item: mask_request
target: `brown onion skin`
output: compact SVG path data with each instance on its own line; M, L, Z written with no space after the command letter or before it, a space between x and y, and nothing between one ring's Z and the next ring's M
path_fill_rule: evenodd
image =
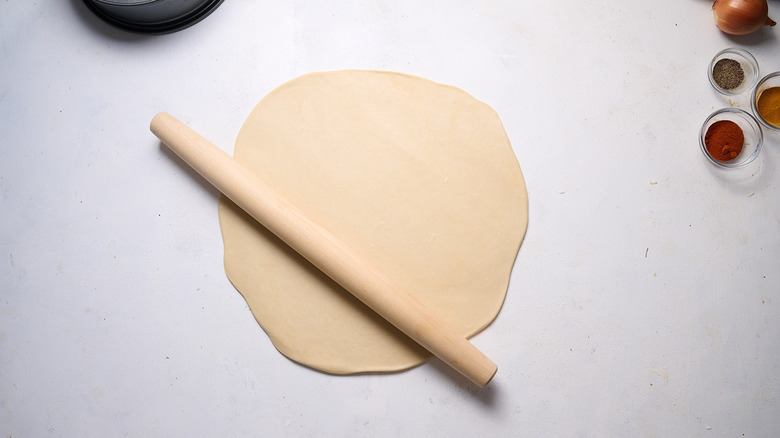
M768 17L768 6L766 0L715 0L712 9L714 13L717 27L724 32L733 35L745 35L753 32L765 26L774 26L776 23Z

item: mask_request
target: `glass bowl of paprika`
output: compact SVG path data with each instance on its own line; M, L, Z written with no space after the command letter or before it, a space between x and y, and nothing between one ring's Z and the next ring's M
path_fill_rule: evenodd
M780 71L767 75L759 82L753 91L751 101L753 112L758 120L765 126L771 130L780 131Z
M763 140L763 133L756 118L742 109L729 107L717 110L708 116L701 128L700 135L700 146L703 153L711 163L721 168L731 169L743 167L755 160L762 148Z
M754 56L749 52L743 49L735 48L727 48L715 54L709 66L708 76L711 84L717 91L723 94L732 96L740 94L753 88L759 76L759 68L758 63Z

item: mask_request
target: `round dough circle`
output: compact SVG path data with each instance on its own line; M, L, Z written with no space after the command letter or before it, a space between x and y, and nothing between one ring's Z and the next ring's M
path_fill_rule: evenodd
M499 118L493 109L457 88L400 73L352 70L309 74L285 83L265 97L250 114L237 137L234 158L268 183L305 214L345 242L399 286L417 298L465 336L471 337L492 322L503 304L513 263L527 227L528 213L527 193L521 170ZM219 202L219 216L225 247L225 266L228 277L245 298L253 314L280 352L296 362L327 372L340 374L407 369L428 359L430 354L378 316L224 197Z

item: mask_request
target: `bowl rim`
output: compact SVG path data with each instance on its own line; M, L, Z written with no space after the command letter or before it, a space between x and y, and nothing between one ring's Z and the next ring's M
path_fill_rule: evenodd
M178 16L161 22L152 14L142 19L130 18L123 14L128 11L143 11L149 14L166 0L141 0L131 3L121 3L114 0L82 0L86 7L105 22L126 31L142 34L163 34L175 32L189 27L204 19L222 4L224 0L199 0L188 5L189 9Z
M710 162L718 167L726 169L732 169L745 167L756 159L763 147L763 132L759 123L753 115L746 111L740 108L728 107L718 109L713 112L705 119L700 128L699 141L701 151ZM749 124L754 125L758 134L757 145L753 154L743 161L735 164L729 164L729 162L721 162L712 157L707 150L704 140L705 134L711 120L717 116L726 113L731 113L745 116Z
M761 78L753 88L751 95L751 105L753 113L758 121L768 129L776 131L780 131L780 126L770 124L769 122L765 120L758 110L757 106L758 90L762 84L763 84L768 80L776 77L780 77L780 71L775 71L768 74Z
M760 73L760 67L758 61L750 52L745 49L734 47L727 47L714 55L709 63L708 74L709 81L715 90L722 94L730 96L734 96L742 94L752 89L758 81ZM755 71L751 78L745 77L748 82L744 89L736 92L724 89L717 85L712 75L715 64L722 56L730 53L734 53L744 58L748 63L753 65Z

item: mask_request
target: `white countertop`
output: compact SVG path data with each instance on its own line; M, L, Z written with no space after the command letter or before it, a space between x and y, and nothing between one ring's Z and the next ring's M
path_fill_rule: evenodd
M0 10L0 429L4 437L80 436L526 436L769 437L780 428L780 134L765 131L765 146L757 161L744 171L721 172L703 158L697 140L702 121L715 109L731 105L749 110L748 96L726 99L710 87L705 73L712 55L728 46L747 48L758 58L762 73L780 70L780 26L736 39L716 30L708 1L605 2L435 1L227 2L192 28L168 35L141 36L114 29L93 17L80 1L5 1ZM277 352L225 275L216 206L218 194L164 149L147 128L157 111L169 111L231 154L236 134L252 107L275 86L307 72L349 68L398 70L462 88L498 110L525 175L530 201L530 224L514 268L506 301L496 321L472 341L500 366L491 385L479 390L436 359L406 372L387 375L331 376L300 366ZM780 2L770 0L770 16L780 20Z

